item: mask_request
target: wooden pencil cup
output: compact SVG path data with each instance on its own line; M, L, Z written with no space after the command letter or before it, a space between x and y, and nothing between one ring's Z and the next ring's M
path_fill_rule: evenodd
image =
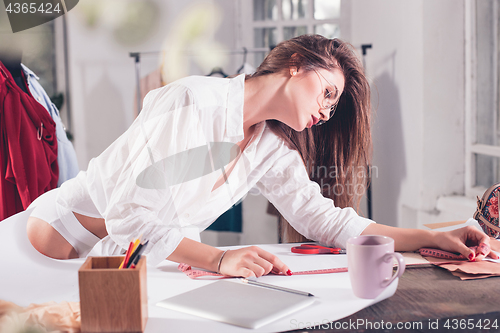
M148 315L147 298L146 256L142 256L135 268L123 269L118 269L124 258L122 255L112 257L89 257L79 270L79 283L81 318L81 333L100 332L144 332Z

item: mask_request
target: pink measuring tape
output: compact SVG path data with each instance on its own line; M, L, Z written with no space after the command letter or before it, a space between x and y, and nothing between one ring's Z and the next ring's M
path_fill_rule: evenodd
M178 269L186 274L190 279L199 279L203 278L208 279L213 279L232 278L231 276L227 276L213 272L196 269L194 269L189 265L182 263L178 265ZM445 259L458 260L462 260L466 259L464 255L437 249L422 248L416 252L424 256L428 256ZM347 267L340 267L342 268L337 268L313 270L293 272L293 275L301 275L324 274L346 272L348 271ZM470 247L475 252L488 253L490 249L488 245L482 243L477 247ZM439 265L441 264L456 263L454 262L430 262L426 263L419 263L411 264L411 266L417 266L433 264ZM272 272L268 274L279 275L285 275L281 273L277 274Z
M182 263L178 265L178 269L183 272L192 279L204 278L211 279L232 278L232 276L227 276L220 274L212 272L202 270L192 269L192 267L186 264ZM293 272L293 275L298 275L321 274L327 274L334 273L347 272L347 267L340 268L335 268L327 269L313 270ZM275 275L285 275L280 273L281 274L269 273Z
M447 259L459 260L468 259L464 255L460 254L453 253L446 251L437 249L421 248L418 252L424 256L429 256L438 258ZM479 246L470 247L470 249L474 251L476 255L481 254L486 254L490 252L490 246L482 242Z
M426 248L421 248L421 249L417 251L420 255L433 257L445 259L451 259L455 260L466 259L466 257L461 254L457 254L449 252L442 250Z

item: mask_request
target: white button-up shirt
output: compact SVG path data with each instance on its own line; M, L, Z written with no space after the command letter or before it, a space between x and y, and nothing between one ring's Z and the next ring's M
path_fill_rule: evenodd
M156 264L168 257L175 249L184 236L199 240L199 233L205 229L223 213L245 196L251 188L257 188L281 213L298 232L323 244L345 247L348 238L359 235L372 221L359 216L352 208L337 208L331 199L323 197L318 184L310 180L298 151L291 149L263 123L257 125L253 139L237 159L231 172L223 175L224 168L237 154L238 148L235 144L244 138L243 124L244 74L231 79L207 77L187 77L150 92L145 98L143 110L128 130L100 155L90 161L87 171L64 183L58 195L58 203L68 209L87 216L104 218L109 236L119 247L126 249L130 241L141 235L143 240L150 240L147 249L148 263ZM227 176L226 180L217 190L213 188L218 179Z

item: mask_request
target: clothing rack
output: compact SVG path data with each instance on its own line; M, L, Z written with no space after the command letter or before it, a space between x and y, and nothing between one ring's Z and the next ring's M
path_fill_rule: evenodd
M163 51L145 51L143 52L130 52L129 55L130 57L134 58L135 71L136 89L137 99L136 97L137 103L137 114L139 114L141 110L141 99L140 78L141 58L142 56L157 55ZM228 54L243 54L245 57L244 59L246 60L246 55L249 53L267 52L270 51L270 48L250 48L242 47L241 49L237 49L224 51L221 52ZM194 53L189 53L188 51L188 55L197 55Z

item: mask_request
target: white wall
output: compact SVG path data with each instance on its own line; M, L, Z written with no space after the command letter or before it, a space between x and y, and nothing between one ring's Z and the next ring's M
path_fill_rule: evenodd
M454 213L453 204L438 205L445 197L464 193L465 136L464 131L465 96L464 91L464 1L450 0L352 0L352 44L372 43L373 47L367 54L367 72L373 83L373 100L376 111L373 128L374 148L374 165L378 170L378 177L373 179L374 218L377 222L402 227L419 227L423 224L450 219L468 219L474 210L470 200L459 204L459 208L468 207Z
M89 0L81 0L78 6L68 14L68 33L73 116L75 140L74 144L81 168L85 169L90 159L96 156L129 127L134 118L135 79L134 60L129 56L129 52L160 51L165 40L172 29L172 24L178 15L195 1L164 1L158 0L152 1L159 11L159 18L153 34L139 44L125 46L117 42L109 25L110 17L116 14L112 6L101 8L102 18L95 27L89 27L86 23L86 17L82 6L96 2ZM144 56L142 60L142 75L158 67L158 56ZM211 1L202 1L206 3Z
M232 74L241 64L242 54L233 54L227 51L235 49L238 40L237 13L236 2L231 0L189 0L185 1L163 0L149 0L156 6L159 17L153 33L141 43L130 45L121 45L113 36L112 28L109 23L116 14L114 6L105 6L99 9L100 18L93 27L88 26L85 5L94 5L99 0L81 0L77 7L68 13L68 33L73 115L75 146L80 165L84 170L89 161L100 153L130 125L134 118L135 100L135 73L134 60L129 56L129 52L139 52L160 51L167 40L179 30L178 18L202 6L211 5L217 8L222 19L211 39L222 47L222 52L216 53L223 58L220 63L228 74ZM144 54L141 59L141 77L159 67L159 54ZM207 74L196 63L196 59L207 57L206 53L194 51L185 56L191 65L185 75L194 74ZM105 0L107 4L119 2L121 0Z

